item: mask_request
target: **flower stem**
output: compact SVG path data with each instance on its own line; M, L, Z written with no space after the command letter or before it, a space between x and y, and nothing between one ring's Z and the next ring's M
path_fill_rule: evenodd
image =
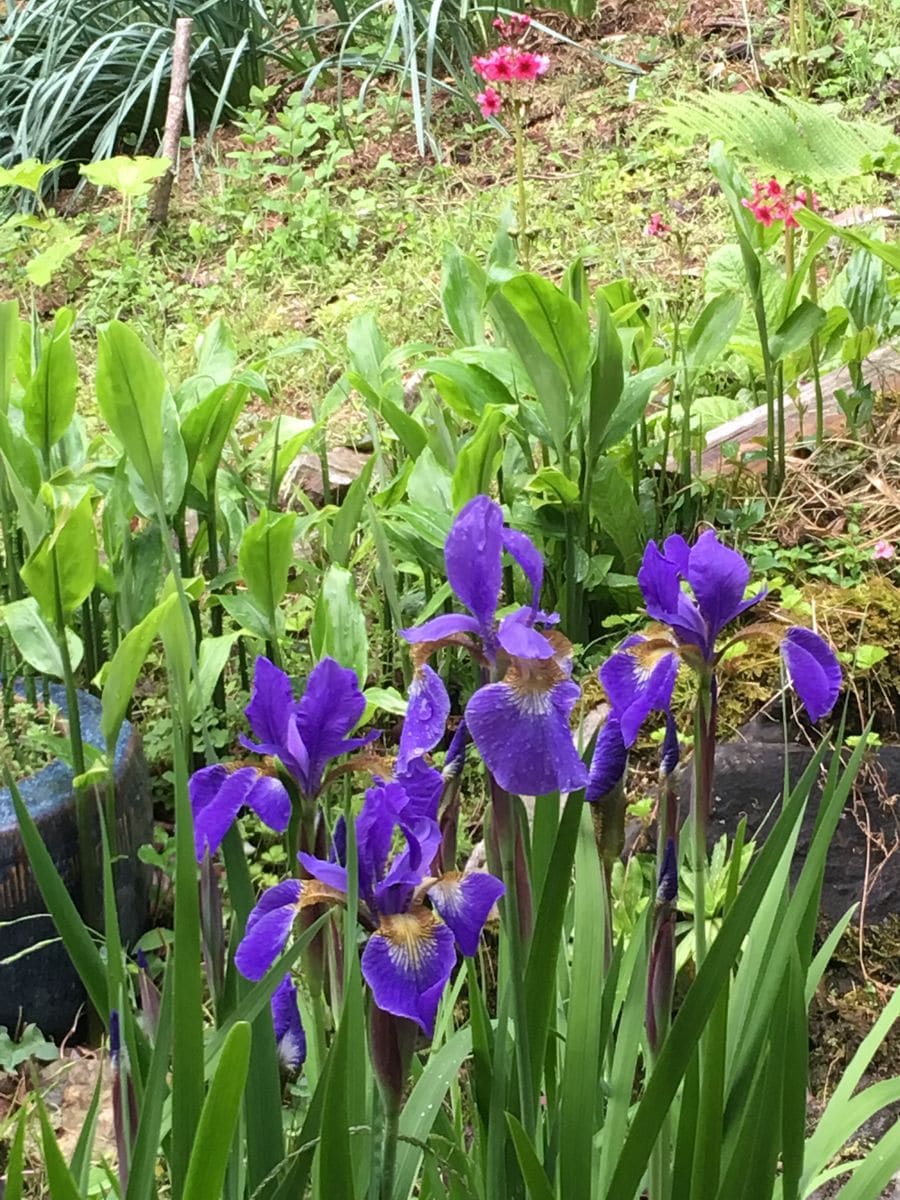
M518 249L520 263L524 270L529 270L530 254L530 241L528 229L527 195L525 181L524 148L524 115L523 106L517 102L514 106L515 120L515 157L517 188Z
M701 676L694 714L694 775L693 806L691 815L694 885L695 966L698 970L706 956L706 912L705 877L707 862L707 832L712 803L715 757L717 714L717 695L716 680L711 671Z

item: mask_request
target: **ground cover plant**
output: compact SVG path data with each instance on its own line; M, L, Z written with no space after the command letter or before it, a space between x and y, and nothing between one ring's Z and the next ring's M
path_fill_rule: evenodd
M900 259L889 207L899 149L889 73L897 20L878 9L883 40L863 53L866 25L805 3L741 8L721 39L692 4L647 27L578 13L335 12L341 48L308 45L310 13L255 12L274 42L220 38L242 80L235 123L183 169L168 227L147 226L147 195L166 162L113 141L79 171L95 191L51 198L55 149L13 154L0 178L8 199L0 324L0 481L3 711L16 715L0 742L4 779L29 864L87 998L75 1041L99 1050L76 1137L61 1137L41 1062L55 1053L32 1025L3 1034L0 1165L6 1196L314 1197L753 1198L890 1196L900 1165L900 1083L891 1057L900 990L865 947L868 892L833 920L820 916L828 856L892 727L896 518L891 356L900 319ZM139 725L153 773L155 908L138 943L125 941L115 893L122 852L113 761L125 718ZM714 832L717 748L763 704L782 724L769 823ZM53 756L71 772L84 898L69 894L18 783ZM868 1007L864 1034L821 1079L820 1007L849 938L859 955ZM101 698L101 746L80 728L78 688ZM49 680L63 683L67 720L45 710ZM867 842L888 876L896 844ZM376 90L371 67L383 58L396 82ZM798 774L790 770L795 736L811 747ZM749 434L716 437L755 410ZM837 30L844 57L821 52ZM303 60L306 87L283 75Z

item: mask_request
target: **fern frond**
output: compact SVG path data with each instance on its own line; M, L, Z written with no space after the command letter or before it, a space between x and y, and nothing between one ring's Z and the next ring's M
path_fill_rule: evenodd
M662 125L687 137L703 137L724 142L726 148L760 169L778 175L821 182L829 182L861 175L863 159L883 150L893 137L890 128L870 122L844 120L833 105L818 104L785 95L773 100L759 93L711 93L695 99L664 104L659 119Z

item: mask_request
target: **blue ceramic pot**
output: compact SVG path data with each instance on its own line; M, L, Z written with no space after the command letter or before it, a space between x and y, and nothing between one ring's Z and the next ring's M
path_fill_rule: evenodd
M8 789L0 789L0 961L34 947L40 947L0 967L0 1024L12 1031L20 1021L35 1023L47 1036L61 1038L69 1031L86 996L78 977L48 917L24 918L46 913L46 906L30 869ZM137 849L152 838L152 812L148 774L138 736L127 721L120 732L115 755L117 842L120 858L114 865L119 920L126 945L135 941L148 928L150 871L137 859ZM71 769L59 759L19 783L19 790L68 889L83 912L82 880ZM100 727L101 706L97 697L79 691L79 710L84 741L102 750L104 743ZM51 684L48 693L64 719L69 712L63 686ZM94 840L100 864L99 829Z

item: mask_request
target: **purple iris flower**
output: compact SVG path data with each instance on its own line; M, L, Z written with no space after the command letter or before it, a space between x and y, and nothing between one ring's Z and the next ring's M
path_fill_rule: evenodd
M284 832L288 825L291 812L291 802L283 783L253 767L243 767L232 772L219 763L196 771L189 781L189 793L193 817L196 858L201 863L207 851L211 856L217 852L225 836L242 808L248 807L270 828L278 832Z
M441 615L401 634L414 646L417 698L427 716L449 707L441 679L423 664L441 646L460 643L473 651L495 678L473 694L464 713L467 729L497 783L508 792L534 794L577 790L585 785L588 775L574 746L569 719L580 690L570 679L571 645L558 633L537 627L555 624L557 618L539 610L544 567L540 553L525 534L505 527L501 507L485 495L478 495L459 511L445 542L445 561L449 585L468 612ZM520 566L530 586L530 603L499 619L504 551Z
M649 616L662 628L628 638L600 669L600 679L614 713L618 716L625 745L632 746L641 726L652 711L669 711L680 660L702 671L711 672L718 661L717 640L728 625L765 596L765 588L745 599L751 571L742 554L721 544L713 531L707 531L691 547L679 534L668 537L661 550L653 540L647 545L638 578ZM841 687L841 671L833 651L823 639L809 629L788 628L781 642L781 651L797 696L811 719L818 720L831 712Z
M295 702L290 678L263 655L256 659L253 693L245 712L258 743L242 735L241 744L257 753L278 758L297 784L302 795L308 799L316 798L321 789L325 767L333 758L364 746L378 736L377 730L357 739L348 737L361 718L366 706L366 700L358 685L356 673L327 656L310 671L302 697Z
M456 961L457 948L465 955L474 955L485 920L505 887L492 875L448 873L437 879L429 877L429 870L442 838L436 820L436 801L411 794L395 780L369 789L355 823L361 922L370 932L362 957L362 972L377 1006L384 1011L416 1022L428 1036L432 1035L437 1008ZM264 893L248 919L245 936L236 953L237 966L249 979L260 979L284 949L299 911L307 904L346 903L348 880L345 861L326 861L301 852L299 859L311 879L286 881ZM405 846L390 858L398 831Z
M278 1057L283 1067L289 1071L296 1071L306 1059L306 1039L298 1007L296 986L288 974L276 989L271 998L271 1006Z
M295 703L290 678L262 655L256 661L253 695L245 711L259 744L241 736L242 745L256 752L278 758L295 780L304 798L314 798L321 790L324 770L331 759L365 745L378 736L377 730L359 738L348 738L367 706L353 670L344 669L333 659L325 657L310 672L302 699ZM202 861L205 853L215 854L241 809L248 806L269 827L279 833L286 831L291 816L291 801L285 786L276 776L249 766L232 771L218 764L195 771L189 783L197 860Z

